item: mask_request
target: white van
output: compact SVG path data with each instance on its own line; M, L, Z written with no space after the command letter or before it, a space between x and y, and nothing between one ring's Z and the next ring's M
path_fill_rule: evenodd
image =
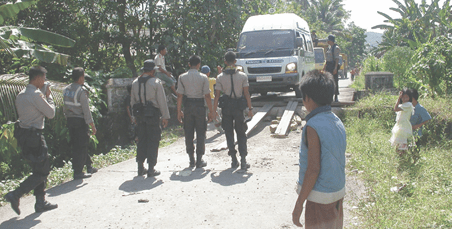
M315 64L313 48L309 27L305 20L294 14L289 13L287 14L264 15L252 16L247 20L240 35L239 41L237 47L237 67L247 74L250 86L250 93L259 93L264 96L269 92L281 92L296 91L296 97L301 98L302 94L299 88L299 84L303 75L307 72L315 68Z

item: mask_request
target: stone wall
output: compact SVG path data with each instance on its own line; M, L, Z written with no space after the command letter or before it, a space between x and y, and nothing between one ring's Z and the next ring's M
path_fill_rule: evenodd
M393 78L394 74L390 72L369 72L365 74L365 89L368 90L376 90L389 89L393 88Z
M108 82L106 86L107 92L107 101L108 113L119 113L123 112L125 108L124 105L124 101L126 97L128 92L127 90L127 86L132 85L132 83L134 79L132 78L113 78L108 80Z

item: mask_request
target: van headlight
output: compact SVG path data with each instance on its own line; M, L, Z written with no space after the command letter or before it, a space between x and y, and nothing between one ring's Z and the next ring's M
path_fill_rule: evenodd
M297 65L294 61L293 63L290 63L286 65L286 69L285 73L297 73Z
M236 65L236 69L239 71L244 72L244 70L242 66L238 65Z

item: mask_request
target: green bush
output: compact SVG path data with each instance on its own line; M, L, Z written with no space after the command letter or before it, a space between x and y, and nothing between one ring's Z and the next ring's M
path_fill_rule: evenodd
M408 47L401 47L397 46L392 49L384 54L382 58L383 69L394 74L393 81L394 79L394 88L400 88L407 87L414 88L412 87L419 88L414 83L413 79L410 77L411 75L407 73L407 69L410 69L412 65L412 57L415 52Z

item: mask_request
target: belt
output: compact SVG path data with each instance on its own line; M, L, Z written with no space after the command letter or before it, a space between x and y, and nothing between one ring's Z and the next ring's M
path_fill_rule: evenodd
M203 102L204 100L204 98L186 98L186 101L189 102Z

